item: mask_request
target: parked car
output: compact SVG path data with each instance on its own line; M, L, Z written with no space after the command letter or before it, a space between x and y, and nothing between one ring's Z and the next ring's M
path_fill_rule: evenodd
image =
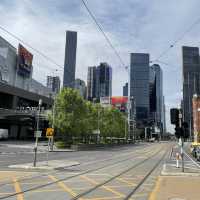
M8 139L8 129L0 129L0 140L7 139Z

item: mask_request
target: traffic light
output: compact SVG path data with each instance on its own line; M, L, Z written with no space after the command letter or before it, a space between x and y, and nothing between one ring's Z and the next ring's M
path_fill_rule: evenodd
M181 127L177 126L175 128L175 136L179 139L181 136L182 138L183 131Z
M187 122L183 122L182 124L183 132L183 138L187 139L188 137L189 139L189 127Z
M179 109L175 108L171 108L173 109L170 109L170 114L171 124L178 125L179 123Z

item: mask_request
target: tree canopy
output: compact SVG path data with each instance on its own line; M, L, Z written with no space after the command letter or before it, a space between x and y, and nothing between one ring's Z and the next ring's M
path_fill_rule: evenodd
M72 143L74 138L78 138L85 142L88 142L90 138L94 136L94 131L98 129L100 130L100 134L101 138L112 137L117 137L121 138L125 137L126 119L125 115L118 110L112 107L104 108L99 104L95 103L95 104L85 100L81 97L78 91L70 88L63 88L60 92L55 99L54 112L54 120L52 115L48 118L52 124L54 122L54 126L59 134L61 135L63 140L68 140L68 142Z

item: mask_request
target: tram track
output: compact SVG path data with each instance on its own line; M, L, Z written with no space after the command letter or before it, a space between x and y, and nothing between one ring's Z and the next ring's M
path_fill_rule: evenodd
M0 197L0 199L7 199L10 197L16 196L17 195L26 193L49 186L53 185L57 183L69 180L80 176L90 174L88 173L93 173L99 170L104 169L115 166L116 165L125 161L126 160L130 160L130 158L126 158L126 159L118 161L109 165L107 165L97 168L88 170L78 174L62 178L56 181L53 181L49 183L40 185L33 187L30 188L17 193L12 194L2 197ZM78 199L82 196L83 196L93 191L99 187L106 184L125 173L141 165L155 156L162 150L162 147L152 155L143 160L138 162L129 168L112 177L107 180L84 192L71 199L72 200ZM46 173L45 176L48 176ZM140 157L141 155L137 156ZM40 175L39 177L41 177Z

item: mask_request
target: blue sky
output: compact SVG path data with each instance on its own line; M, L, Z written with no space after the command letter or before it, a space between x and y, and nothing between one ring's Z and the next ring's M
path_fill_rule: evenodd
M0 0L0 10L1 16L0 21L0 25L4 27L44 53L61 65L64 63L65 31L70 30L78 31L78 39L77 62L76 77L86 80L87 76L87 66L96 65L103 60L107 62L113 67L113 95L122 95L122 87L128 78L127 72L122 68L120 63L91 19L82 4L80 0ZM186 29L200 17L199 9L200 5L200 0L167 0L102 0L87 0L88 5L102 25L105 31L123 59L126 65L129 65L129 54L132 52L150 53L151 60L155 60L170 44L181 36ZM168 65L160 64L163 70L164 78L164 93L166 101L166 110L167 123L169 130L173 130L169 123L169 109L174 106L178 106L182 95L181 46L185 45L196 46L200 46L200 22L173 48L164 56L160 60L169 64ZM46 82L46 76L54 74L62 76L63 70L55 71L57 67L32 51L34 55L34 78L44 83ZM17 41L0 30L0 35L4 37L15 46L17 47L19 41Z

